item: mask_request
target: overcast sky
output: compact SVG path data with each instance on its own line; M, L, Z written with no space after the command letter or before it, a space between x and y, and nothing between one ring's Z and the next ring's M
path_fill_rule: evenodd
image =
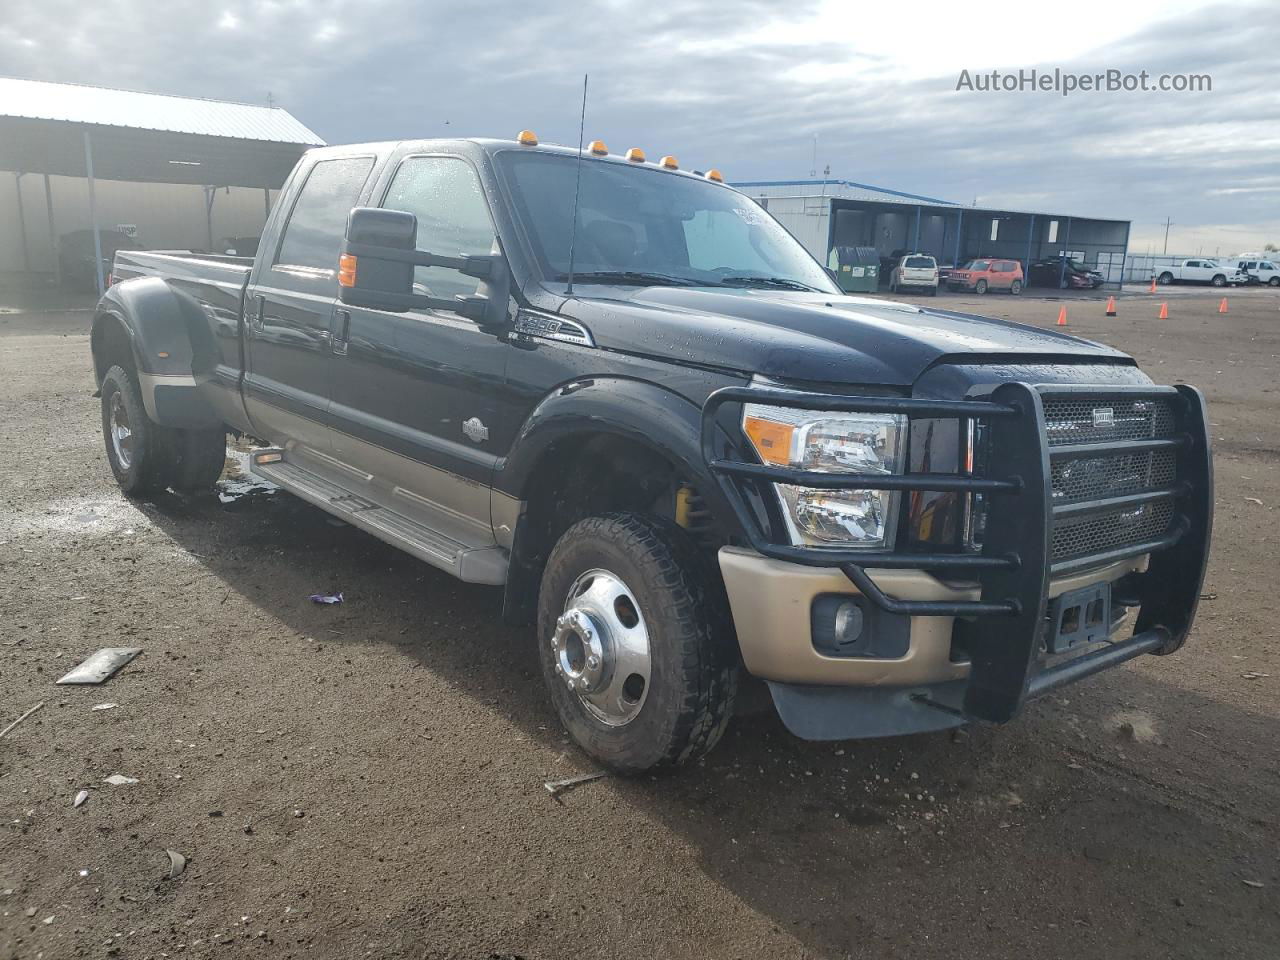
M569 0L440 4L419 0L44 0L8 5L0 30L0 75L106 85L155 92L265 103L269 95L330 143L442 135L510 137L527 126L547 141L576 143L582 74L592 75L586 136L602 138L615 152L639 144L652 156L674 152L687 167L719 166L730 180L806 178L812 169L816 134L818 173L961 202L1133 219L1132 252L1161 251L1165 217L1173 217L1169 252L1233 253L1280 241L1280 23L1275 2L1208 4L1182 0L1077 0L1046 4L709 0L588 2ZM957 92L959 72L1054 68L1081 73L1117 70L1211 75L1211 93Z

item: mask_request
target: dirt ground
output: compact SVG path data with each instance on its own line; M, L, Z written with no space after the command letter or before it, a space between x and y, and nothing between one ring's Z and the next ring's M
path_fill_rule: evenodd
M294 499L229 482L222 498L129 503L118 494L105 461L90 380L86 312L0 315L0 729L39 702L45 705L0 741L0 958L229 956L287 958L778 958L1275 957L1280 954L1280 657L1274 608L1280 585L1275 521L1280 500L1280 296L1268 291L1232 292L1228 315L1217 314L1218 292L1178 292L1167 321L1156 320L1157 298L1128 294L1111 320L1098 300L1070 300L1069 330L1132 351L1158 382L1196 382L1208 391L1215 428L1218 505L1212 564L1194 637L1179 655L1136 661L1034 704L1010 726L872 742L825 744L796 741L758 698L705 763L662 778L597 780L553 800L542 781L593 769L564 736L544 695L529 632L498 623L499 591L457 582ZM55 687L54 680L97 647L130 645L146 652L102 688ZM940 297L937 304L1052 325L1059 302L995 297ZM309 593L343 590L342 606L313 606ZM185 872L170 880L168 849L187 857ZM114 773L138 779L135 785L107 785Z

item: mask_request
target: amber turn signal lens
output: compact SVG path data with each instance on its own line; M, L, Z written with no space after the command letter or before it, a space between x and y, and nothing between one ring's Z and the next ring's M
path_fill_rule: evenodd
M357 265L357 259L354 255L346 254L342 254L339 261L338 281L341 287L354 287L356 283Z
M789 465L792 437L796 428L792 425L746 415L743 424L744 430L757 453L765 463L783 466Z

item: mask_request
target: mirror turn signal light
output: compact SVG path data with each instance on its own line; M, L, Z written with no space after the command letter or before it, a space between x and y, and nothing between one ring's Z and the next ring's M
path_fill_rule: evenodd
M608 154L608 150L603 141L597 140L593 140L588 146L588 150L593 154L599 156L603 156Z
M645 155L643 150L636 147L632 147L626 152L625 157L627 161L641 163L645 162Z
M536 146L539 142L536 134L532 130L521 130L517 137L517 142L526 146Z
M255 465L262 465L283 462L284 458L282 450L276 449L266 449L257 451L252 454L252 460Z
M338 281L340 286L350 288L356 286L357 262L357 257L349 254L342 254L339 260Z
M679 169L676 157L669 155L661 157L660 164L663 168L670 169Z
M721 173L718 169L712 168L706 172L706 178L717 182L723 182L723 177Z

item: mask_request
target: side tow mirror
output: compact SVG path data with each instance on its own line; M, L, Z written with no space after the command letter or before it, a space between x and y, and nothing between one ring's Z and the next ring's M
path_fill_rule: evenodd
M460 314L486 329L497 329L506 326L509 292L509 271L502 255L466 255L450 257L416 249L417 221L415 214L396 210L357 207L350 212L339 262L339 299L344 304L394 312L422 309L444 310ZM449 268L481 281L487 292L473 295L442 298L413 293L413 278L415 266L435 266Z

